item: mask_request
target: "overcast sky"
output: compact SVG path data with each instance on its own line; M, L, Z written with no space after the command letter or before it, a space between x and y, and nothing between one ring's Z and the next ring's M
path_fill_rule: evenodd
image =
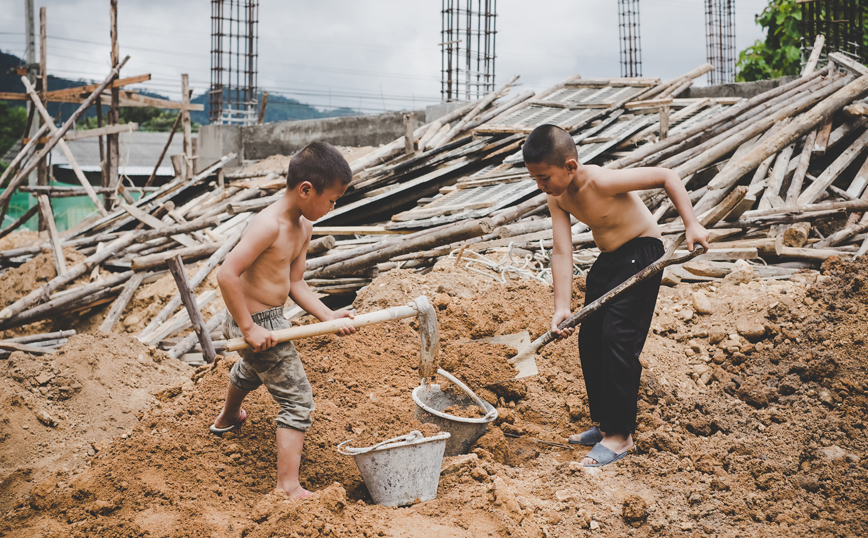
M440 101L440 0L321 0L317 2L294 0L261 0L259 32L259 88L321 107L347 106L367 112L418 108ZM502 82L517 74L524 87L539 91L577 72L587 78L620 76L616 0L501 0L498 4L496 47L496 82ZM121 0L118 18L121 57L131 55L122 76L150 73L153 80L140 86L179 99L181 73L189 73L195 95L207 91L210 79L210 3L206 0ZM109 0L35 0L37 28L39 7L47 7L48 73L74 79L103 79L109 68ZM642 75L668 79L688 71L705 62L704 0L641 0ZM24 57L24 0L4 0L0 22L0 50ZM736 49L741 50L763 36L753 17L767 5L767 0L736 0Z

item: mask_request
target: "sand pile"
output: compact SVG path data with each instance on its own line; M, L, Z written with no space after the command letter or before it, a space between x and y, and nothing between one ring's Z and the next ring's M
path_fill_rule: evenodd
M244 404L251 417L239 431L217 439L206 432L223 400L231 359L197 370L189 381L144 413L127 436L100 450L85 473L60 472L38 483L26 497L26 477L18 475L19 488L0 525L0 533L28 536L150 535L155 536L485 536L625 536L672 535L757 536L864 535L868 492L868 444L864 439L868 385L865 327L868 322L868 262L849 264L829 263L824 275L804 274L794 282L714 283L663 288L645 351L636 450L616 466L588 472L578 465L587 448L565 446L567 435L590 426L575 337L548 345L538 356L539 375L522 381L525 394L509 396L481 392L498 406L499 418L469 454L445 459L437 500L399 509L372 506L353 462L334 450L341 440L390 434L392 426L412 423L411 389L418 385L419 338L412 319L369 327L350 338L317 337L298 344L313 388L317 411L302 454L302 485L319 492L302 503L271 493L274 482L276 406L263 389L252 394ZM458 341L528 330L534 338L549 328L551 290L533 281L486 288L485 293L463 297L460 289L480 285L477 276L445 265L424 276L388 272L359 296L358 311L398 304L425 291L437 308L445 360L460 356ZM385 278L408 282L397 297L394 285L377 287ZM484 348L464 357L490 360ZM573 302L581 299L581 281L577 281Z
M55 471L72 472L83 469L92 456L135 426L140 412L157 399L161 398L186 379L187 366L128 337L76 335L57 354L37 356L15 351L7 360L0 361L0 465L3 471L0 486L0 510L11 509L14 496L27 491L26 481L39 482Z

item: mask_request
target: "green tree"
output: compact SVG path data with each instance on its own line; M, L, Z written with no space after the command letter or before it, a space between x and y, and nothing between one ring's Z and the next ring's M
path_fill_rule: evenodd
M170 131L178 115L178 111L167 110L151 107L123 107L120 109L119 120L120 124L134 122L139 124L139 130L149 132L165 132ZM80 128L87 129L92 129L97 127L97 121L95 117L89 117L79 124ZM198 132L199 124L191 120L191 127L193 132Z
M26 111L24 107L16 106L10 106L6 101L0 101L0 158L21 138L26 124ZM6 164L0 162L0 173L6 169Z
M794 0L770 0L769 4L756 18L757 23L766 30L766 41L758 40L751 46L739 53L736 80L741 82L767 79L799 74L801 65L801 37L800 24L803 15L801 5Z

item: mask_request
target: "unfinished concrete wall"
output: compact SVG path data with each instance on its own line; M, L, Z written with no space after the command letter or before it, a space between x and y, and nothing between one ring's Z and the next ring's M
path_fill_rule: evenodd
M692 87L678 97L689 98L735 97L748 98L753 97L761 93L768 91L797 78L791 76L768 80L738 83L732 83L702 87Z
M218 125L201 126L199 135L200 151L200 168L216 161L230 152L238 152L238 157L228 168L233 168L241 165L242 161L263 159L275 154L290 154L316 140L343 146L376 146L390 142L403 135L403 112L393 112L372 116L359 116L280 122L245 127ZM414 129L425 123L425 110L418 110L414 112Z

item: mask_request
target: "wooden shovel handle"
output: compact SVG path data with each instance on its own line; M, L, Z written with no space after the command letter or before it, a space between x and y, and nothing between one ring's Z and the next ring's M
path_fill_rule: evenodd
M338 333L342 328L350 326L358 328L386 321L416 316L418 311L414 302L404 306L395 307L356 316L352 319L344 318L302 326L294 327L272 331L278 342L283 342L320 335ZM251 348L244 338L234 338L226 341L226 351L234 351Z
M643 269L636 274L581 309L559 324L557 328L562 329L575 327L590 315L598 310L613 298L629 288L661 272L667 266L684 263L704 253L706 248L698 246L691 252L678 258L665 254L659 259ZM534 352L557 338L550 330L549 330L531 344Z

